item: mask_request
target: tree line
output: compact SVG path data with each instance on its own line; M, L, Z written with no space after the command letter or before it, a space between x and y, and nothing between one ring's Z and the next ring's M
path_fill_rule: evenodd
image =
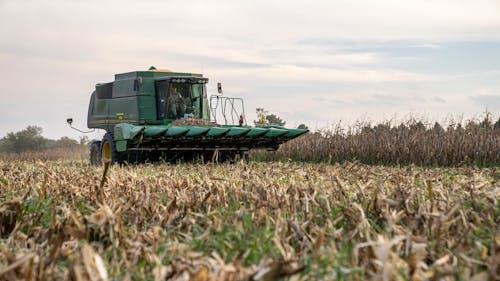
M43 130L41 127L32 125L18 132L10 132L4 137L0 139L0 152L20 153L30 151L40 151L57 148L66 148L68 149L80 147L86 145L88 141L88 137L81 137L79 141L66 137L62 137L56 140L46 138L42 136Z

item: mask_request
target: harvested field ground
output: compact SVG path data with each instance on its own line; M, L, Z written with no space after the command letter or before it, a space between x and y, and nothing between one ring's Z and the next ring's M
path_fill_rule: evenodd
M500 168L436 168L368 166L356 163L347 163L340 165L281 163L276 162L227 165L141 165L110 168L107 179L100 190L103 168L94 168L80 162L37 162L0 160L0 280L45 280L49 279L102 280L275 280L281 277L297 280L498 280L500 276Z

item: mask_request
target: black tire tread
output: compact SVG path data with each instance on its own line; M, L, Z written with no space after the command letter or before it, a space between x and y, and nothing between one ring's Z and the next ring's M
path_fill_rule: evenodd
M105 142L109 142L111 146L111 164L116 164L114 163L123 164L128 160L127 154L128 156L127 152L120 152L116 151L116 146L114 140L113 134L111 132L107 132L103 137L103 138L100 145L101 159L101 163L102 161L102 153L103 145Z
M94 141L90 144L89 153L89 159L90 165L95 166L99 166L102 164L101 157L101 141ZM96 153L96 159L93 158L94 154L95 151Z

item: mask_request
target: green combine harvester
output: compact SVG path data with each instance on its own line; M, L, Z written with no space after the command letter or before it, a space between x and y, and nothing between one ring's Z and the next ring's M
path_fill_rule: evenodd
M104 161L115 163L154 161L160 159L171 161L202 159L206 161L225 161L248 160L248 150L253 149L276 150L281 144L308 132L302 129L287 129L279 126L265 125L253 127L247 126L242 98L223 97L220 83L218 83L218 95L207 97L206 85L209 80L200 74L175 72L167 70L158 70L152 67L147 71L135 71L115 75L115 81L96 85L89 102L87 126L92 129L102 129L107 131L101 141L92 141L90 148L90 164L99 165ZM67 119L70 126L73 119ZM219 125L216 119L223 120Z

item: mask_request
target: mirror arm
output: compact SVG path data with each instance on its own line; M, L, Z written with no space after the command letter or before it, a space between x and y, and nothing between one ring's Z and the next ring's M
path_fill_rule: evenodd
M71 128L77 131L85 134L90 133L96 132L95 131L95 129L90 130L88 131L84 131L79 129L72 126L73 119L71 118L69 118L66 120L68 124L70 127Z

